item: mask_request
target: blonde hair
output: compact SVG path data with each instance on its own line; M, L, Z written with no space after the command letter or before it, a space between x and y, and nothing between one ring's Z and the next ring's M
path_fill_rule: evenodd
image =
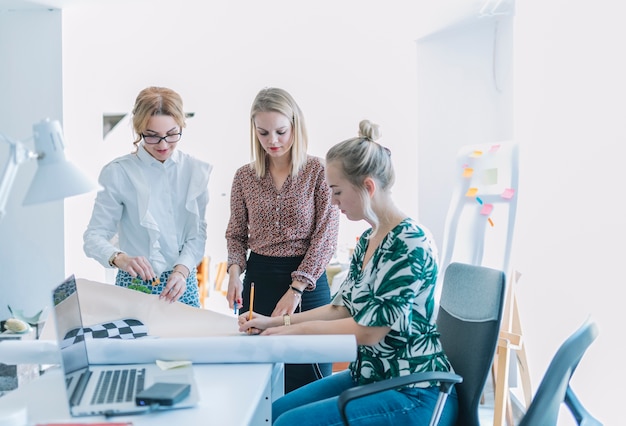
M289 119L292 127L292 131L293 143L290 151L291 161L291 175L296 176L305 164L307 160L308 138L304 118L302 113L297 103L289 93L282 88L263 88L256 96L253 102L250 113L251 149L251 155L252 165L258 177L264 177L266 173L266 154L257 136L254 119L256 114L260 112L277 112L283 115Z
M359 124L359 136L341 142L332 147L326 154L326 163L334 162L338 164L343 175L359 193L363 202L364 214L373 224L377 225L379 221L371 206L371 201L364 183L366 176L376 180L382 191L389 191L395 182L395 174L391 160L390 150L376 142L382 136L379 125L363 119Z
M139 142L141 141L143 132L147 129L148 123L151 117L159 115L164 115L171 116L182 129L186 126L185 115L183 108L183 102L181 96L176 92L168 88L154 86L143 89L138 95L132 112L133 116L132 119L133 129L135 133L135 139L133 143L135 147L135 152L137 152Z

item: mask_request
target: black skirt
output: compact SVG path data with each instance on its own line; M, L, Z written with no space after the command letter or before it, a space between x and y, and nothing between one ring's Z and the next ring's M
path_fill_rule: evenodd
M243 281L242 305L241 312L245 312L249 310L251 282L254 282L255 287L253 312L268 316L271 315L277 303L288 289L292 282L291 273L297 270L304 257L268 257L251 252L247 261L247 267ZM317 379L332 374L332 364L327 363L323 364L285 364L285 394ZM330 289L325 271L317 281L315 290L303 292L301 306L302 311L309 310L330 303Z

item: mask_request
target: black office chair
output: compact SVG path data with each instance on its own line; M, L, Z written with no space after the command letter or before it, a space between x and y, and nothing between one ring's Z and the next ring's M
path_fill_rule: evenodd
M520 422L518 426L549 425L556 425L562 402L570 409L578 425L590 426L603 425L592 416L582 405L570 387L570 381L573 374L585 352L598 335L598 326L592 321L587 321L568 338L560 347L553 358L526 412Z
M338 406L345 425L349 425L348 403L354 399L392 389L400 388L409 384L432 381L440 381L440 393L436 408L431 419L431 425L437 425L451 387L456 384L459 407L457 426L479 426L478 406L490 370L498 339L502 317L506 287L505 274L501 271L484 267L452 262L445 271L438 315L436 320L443 347L456 373L436 372L416 373L361 386L346 390L339 396Z

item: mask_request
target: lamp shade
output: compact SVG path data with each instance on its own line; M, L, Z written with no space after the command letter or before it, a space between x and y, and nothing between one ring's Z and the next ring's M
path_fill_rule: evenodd
M35 149L38 155L36 172L22 205L29 205L58 200L68 197L89 192L96 189L98 185L85 175L74 165L66 159L64 151L65 145L60 123L46 119L34 125Z

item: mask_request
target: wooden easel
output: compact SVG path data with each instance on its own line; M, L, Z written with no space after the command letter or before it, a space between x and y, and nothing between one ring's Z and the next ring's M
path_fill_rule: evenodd
M525 408L529 406L532 398L530 378L518 307L515 292L515 288L521 275L518 271L513 271L509 280L500 334L492 369L494 389L494 426L502 426L506 423L510 426L514 425L512 410L512 405L509 387L509 373L511 361L511 352L515 351L524 398Z

